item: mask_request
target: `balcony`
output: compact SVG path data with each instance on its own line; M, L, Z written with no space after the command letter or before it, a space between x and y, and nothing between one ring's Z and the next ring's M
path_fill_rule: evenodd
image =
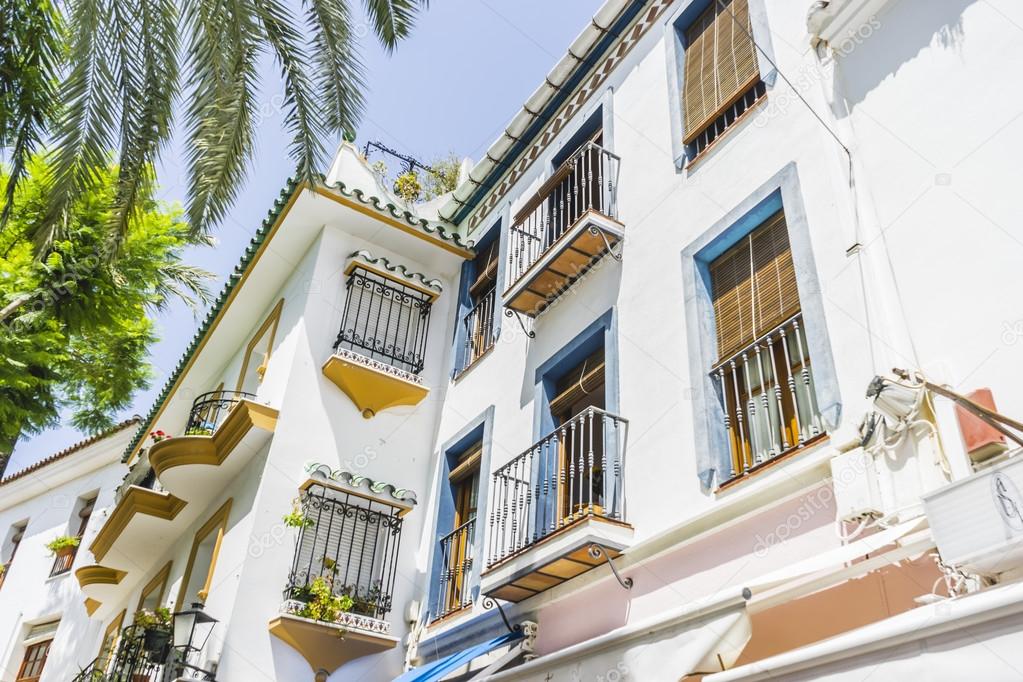
M412 508L407 499L398 499L394 495L405 492L358 477L330 478L318 475L302 485L301 507L303 520L280 612L269 624L269 631L303 655L315 672L326 671L327 676L349 661L393 648L398 643L385 616L392 610L403 517Z
M158 647L153 645L161 643L151 635L147 636L147 630L137 625L131 625L120 632L115 650L99 656L73 678L72 682L165 682L171 680L203 680L207 682L215 682L214 673L192 665L183 660L180 651L166 643Z
M714 367L710 375L719 386L732 463L731 482L766 466L822 437L824 432L814 390L813 376L801 314L797 314Z
M431 308L437 292L410 282L398 282L354 260L347 270L346 297L342 323L332 354L323 367L323 374L348 395L365 418L370 419L382 410L399 406L414 406L424 399L428 392L419 375L424 367Z
M462 364L460 369L464 371L485 355L494 345L496 339L495 335L494 320L496 301L496 289L492 288L489 292L483 295L478 302L463 318L465 345Z
M620 158L591 141L565 161L518 213L509 232L508 287L503 296L504 306L533 318L539 314L617 245L624 237L623 226L618 220L617 193Z
M476 534L476 521L474 517L457 528L440 540L440 551L442 566L439 578L439 594L436 611L433 615L436 620L458 611L470 605L472 600L470 580L472 574L474 545Z
M609 557L615 557L632 542L632 528L625 522L623 476L628 420L590 406L493 473L490 497L492 505L487 528L488 564L482 578L482 593L516 603L583 573L605 561L602 556L591 554L593 544L602 546Z

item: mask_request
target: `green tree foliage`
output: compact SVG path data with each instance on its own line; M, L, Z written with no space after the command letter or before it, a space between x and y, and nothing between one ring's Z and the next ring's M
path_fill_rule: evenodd
M42 245L32 239L48 209L47 178L53 168L38 157L28 158L25 177L15 193L10 218L0 237L0 469L21 435L34 433L56 424L62 410L70 411L72 425L91 434L111 426L113 414L130 406L134 393L149 386L151 375L146 353L155 339L153 324L146 314L166 306L175 297L194 305L209 302L205 284L209 274L182 262L183 251L191 245L209 243L206 238L193 236L179 209L158 203L150 193L139 196L139 207L113 257L106 255L113 248L108 229L118 182L117 168L109 164L102 168L91 191L75 195L59 238Z
M27 160L46 140L53 152L45 210L33 226L33 238L42 244L61 239L65 218L81 193L95 190L106 169L108 149L117 149L117 164L109 228L118 241L124 238L131 220L151 191L153 163L170 140L174 119L187 137L188 185L187 216L194 231L204 233L223 218L232 203L253 155L261 86L258 59L267 53L274 59L284 91L284 126L291 136L290 153L303 180L314 182L322 161L324 138L354 130L363 108L363 71L357 41L361 17L354 17L350 0L77 0L1 0L0 11L0 147L10 150L12 161L6 192L6 217ZM388 51L409 33L426 0L362 0L371 31Z
M428 201L436 197L452 191L457 187L459 173L461 166L461 160L453 153L437 159L429 164L435 173L424 173L422 180L423 189L422 198Z

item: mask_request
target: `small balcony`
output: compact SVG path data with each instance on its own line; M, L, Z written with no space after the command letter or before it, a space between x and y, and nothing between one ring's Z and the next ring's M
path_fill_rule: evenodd
M618 219L617 193L620 158L591 141L570 156L517 214L509 233L507 289L503 296L504 306L531 317L538 315L617 245L624 237L623 226Z
M255 395L246 392L218 390L200 394L193 402L183 435L211 436L223 423L228 414L237 404L243 400L255 401Z
M440 540L440 552L442 564L439 578L440 588L436 611L433 615L436 621L470 605L472 600L470 579L474 562L473 555L476 532L476 518L473 517Z
M302 522L280 614L269 623L269 632L302 654L315 672L325 671L327 676L349 661L393 648L398 643L385 616L392 610L403 517L411 508L411 503L393 498L393 494L405 492L358 477L311 479L302 486L301 506Z
M484 294L476 304L463 318L465 345L462 364L460 370L465 370L485 355L494 345L496 339L494 325L496 301L496 289L492 288L488 293Z
M628 420L591 406L569 420L521 454L494 472L491 485L491 510L486 531L488 548L487 568L482 577L482 592L507 601L519 602L587 571L606 560L598 553L591 553L594 544L600 545L612 559L631 543L632 529L625 521L623 476Z
M414 406L423 400L428 392L419 375L424 368L431 309L438 292L411 282L399 282L383 275L358 260L353 260L347 270L346 297L341 328L334 344L333 353L322 368L324 375L347 394L365 418L370 419L383 410L399 406Z
M718 363L710 374L718 385L732 461L731 482L757 470L823 437L824 431L815 395L813 376L801 314L796 314L730 357Z

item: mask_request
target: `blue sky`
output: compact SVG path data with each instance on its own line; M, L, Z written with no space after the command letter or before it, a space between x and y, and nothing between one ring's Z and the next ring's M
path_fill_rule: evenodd
M477 161L600 6L600 0L458 0L451 2L433 1L411 37L389 56L367 35L363 40L363 55L367 73L366 112L358 131L357 144L373 139L427 161L450 152ZM292 166L286 155L287 137L281 130L282 117L273 104L280 101L281 90L273 64L266 64L256 157L232 213L217 230L217 248L195 251L190 260L217 275L211 290L218 291L286 180ZM176 305L156 319L161 340L152 348L153 388L136 396L133 407L118 417L146 413L192 337L198 321L184 305ZM7 470L10 474L84 437L72 428L60 427L20 441ZM158 169L163 199L183 202L185 182L182 148L178 144L166 151ZM336 140L328 140L327 147L333 150Z

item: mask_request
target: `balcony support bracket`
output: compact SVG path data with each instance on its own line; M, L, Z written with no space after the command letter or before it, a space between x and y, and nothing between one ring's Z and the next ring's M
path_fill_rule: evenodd
M607 254L616 261L621 262L622 260L622 253L616 253L609 241L605 232L594 225L590 225L588 229L590 233L601 238L605 246Z
M522 624L511 625L499 601L493 597L486 595L483 598L481 603L484 609L488 610L496 607L497 608L507 630L513 634L522 631Z
M589 547L588 551L590 556L595 559L604 558L609 566L614 576L623 589L627 590L631 590L633 586L633 579L630 577L623 578L619 573L611 557L603 546L597 543L592 543Z
M507 307L504 312L505 316L510 317L515 317L518 321L523 332L528 338L533 339L536 337L535 331L527 329L526 325L522 318L522 315L517 311Z

